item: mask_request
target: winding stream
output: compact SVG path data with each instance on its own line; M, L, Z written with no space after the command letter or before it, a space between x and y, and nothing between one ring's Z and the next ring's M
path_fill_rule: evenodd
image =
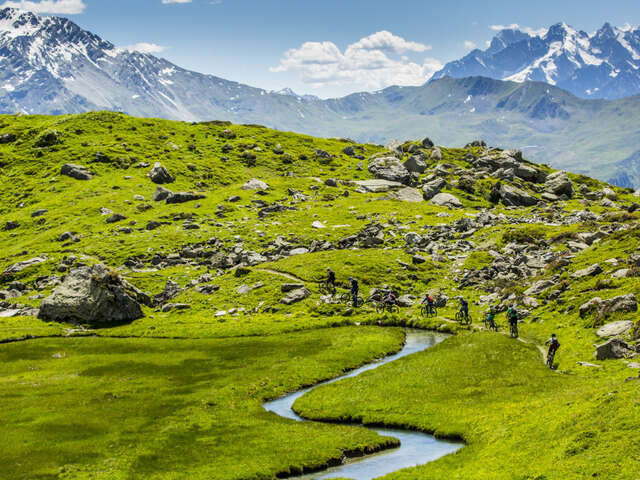
M371 428L381 435L394 437L400 440L401 446L397 448L380 452L375 454L348 460L343 464L323 471L296 477L301 480L324 479L341 477L359 480L368 480L405 468L421 465L437 459L461 448L462 444L448 441L438 440L432 436L423 433L404 430L381 428ZM361 367L344 375L308 388L303 389L269 402L263 404L264 408L281 416L299 421L307 421L292 411L292 406L296 399L318 386L329 384L348 377L354 377L365 371L373 369L411 354L419 352L431 347L445 339L445 335L414 329L406 329L406 341L403 349L397 353Z

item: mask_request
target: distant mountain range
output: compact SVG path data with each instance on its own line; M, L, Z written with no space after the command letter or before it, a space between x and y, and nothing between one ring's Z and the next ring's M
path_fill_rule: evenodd
M275 128L322 136L349 137L383 144L392 138L402 139L429 136L440 144L461 145L480 137L495 146L519 146L530 159L614 182L622 186L640 186L640 96L611 101L583 99L547 83L528 81L503 81L478 76L456 79L446 76L417 87L391 87L373 93L361 92L337 99L322 100L313 96L299 95L289 89L273 92L186 70L154 56L119 48L63 18L43 17L12 9L0 10L0 112L35 114L79 113L89 110L115 110L142 117L158 117L190 121L218 119L241 123L258 123ZM489 49L495 55L523 41L533 43L539 42L521 32L504 30L498 35ZM552 38L552 27L545 37Z
M448 76L456 78L483 76L501 80L524 81L541 81L567 90L582 98L593 98L616 99L640 93L640 28L634 29L630 27L622 29L613 27L608 23L592 35L576 30L563 22L550 27L543 36L531 35L518 30L504 29L496 35L486 50L475 49L460 60L449 63L432 78L437 79Z

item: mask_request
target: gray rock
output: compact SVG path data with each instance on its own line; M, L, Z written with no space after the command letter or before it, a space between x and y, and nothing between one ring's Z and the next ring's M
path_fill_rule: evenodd
M422 186L423 197L426 201L430 200L442 190L447 184L445 180L441 178L437 178L427 183Z
M617 321L608 323L599 328L596 332L596 335L607 338L609 337L618 336L623 334L630 330L634 325L634 321L625 320L623 321Z
M115 213L107 218L106 221L107 224L115 223L126 219L127 217L121 214Z
M356 154L353 146L346 146L341 152L348 156L355 156Z
M156 162L153 168L149 171L148 175L152 182L158 184L162 184L173 183L175 180L175 178L171 176L165 167L160 163Z
M246 182L241 188L244 190L267 190L269 189L269 185L263 181L253 178Z
M298 247L300 248L295 248L290 251L289 254L291 256L300 255L309 253L309 251L307 248L303 247Z
M320 158L331 158L331 154L321 149L316 149L315 151L315 155Z
M432 148L434 147L434 143L433 142L430 138L426 137L421 141L421 143L422 147L427 148Z
M443 160L442 159L442 155L441 150L437 147L433 149L431 153L431 159L437 161Z
M515 187L506 184L502 184L499 191L502 203L507 206L531 206L536 205L539 201L537 198Z
M161 201L166 200L169 196L173 194L174 193L164 187L158 186L154 192L152 197L154 201Z
M358 187L358 191L362 193L380 193L389 191L393 189L401 188L403 185L399 182L392 181L381 179L374 179L372 180L368 180L356 181L352 182Z
M443 206L451 209L462 208L462 204L458 198L451 194L445 193L438 193L431 199L430 203L437 206Z
M407 244L411 245L418 244L422 241L422 237L418 234L414 232L410 232L405 235L404 239Z
M420 173L421 174L425 172L427 168L427 163L426 165L425 159L423 155L411 155L402 165L410 172Z
M285 283L281 285L281 292L283 293L287 293L292 291L295 290L303 289L306 285L299 283Z
M373 174L377 178L407 184L411 179L411 174L396 157L379 157L370 161L368 168L369 172Z
M60 242L64 242L73 239L73 235L71 232L67 231L65 232L64 232L59 236L57 240Z
M516 176L526 181L537 183L544 183L547 178L547 174L544 172L533 167L529 165L519 163L515 167L514 172Z
M627 278L632 276L632 270L628 268L624 268L616 271L610 276L615 279Z
M195 287L195 291L204 295L209 295L219 290L220 288L218 285L206 284L202 285L199 285Z
M607 300L607 308L610 313L621 312L625 313L636 312L638 308L637 307L637 301L635 295L632 293L624 295L615 297Z
M19 222L15 221L7 221L4 226L3 229L5 231L10 231L19 228L20 225Z
M18 273L29 267L43 263L47 261L46 257L35 257L28 260L18 262L13 264L7 268L5 270L2 275L8 276L13 274Z
M411 202L418 203L423 202L423 194L418 190L414 188L410 187L406 187L394 192L389 195L389 198L400 201L405 202Z
M153 305L161 305L168 302L180 294L183 290L178 283L170 279L167 279L164 287L162 292L156 295L153 299Z
M198 194L191 192L176 192L169 195L166 199L166 204L176 204L188 202L197 200L205 198L205 195Z
M6 144L14 142L18 139L17 138L14 134L8 133L4 134L0 134L0 144Z
M527 296L536 296L540 294L550 287L556 284L552 281L548 280L540 280L536 282L523 293Z
M568 177L566 172L558 171L553 173L548 176L545 182L545 189L546 191L556 195L564 195L570 198L573 196L574 190L572 183Z
M322 229L326 228L326 225L319 221L314 221L311 226L316 229Z
M189 309L192 307L188 304L180 303L169 303L162 306L161 311L164 313L169 312L175 310L184 310Z
M287 294L281 301L282 304L290 305L301 301L309 297L311 294L309 290L303 287L303 288L296 289L289 292Z
M596 345L596 351L594 356L597 360L616 359L623 358L633 352L625 341L615 337L599 345Z
M338 183L336 179L333 178L329 178L324 181L324 183L325 185L331 187L337 187L338 185Z
M599 297L594 297L580 306L579 309L579 314L582 319L588 314L594 311L598 310L602 307L603 303L602 299Z
M42 300L38 317L46 321L74 321L102 325L115 324L133 321L143 316L140 304L137 299L142 293L120 277L113 271L102 265L94 265L74 269L66 276L62 284L54 289L52 295Z
M86 167L73 164L64 164L61 168L60 174L79 180L89 180L92 178L92 174Z
M589 276L594 276L599 274L603 271L599 264L594 264L586 268L577 271L572 274L572 278L583 278Z
M413 298L409 295L403 295L397 298L398 307L399 306L405 308L411 307L414 303L414 302Z
M31 217L39 217L47 213L49 211L46 209L38 209L31 213Z
M419 255L413 255L412 258L412 263L417 264L422 264L426 262L428 260L424 257Z

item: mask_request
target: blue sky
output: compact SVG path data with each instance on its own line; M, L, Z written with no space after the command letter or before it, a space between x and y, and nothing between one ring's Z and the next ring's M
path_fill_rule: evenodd
M534 2L456 0L447 2L426 0L325 0L319 1L293 0L0 0L2 6L22 6L44 14L53 13L70 18L81 26L120 46L138 45L185 68L268 89L290 87L299 93L310 93L325 97L342 95L362 90L373 90L392 84L419 84L442 64L465 55L474 45L482 49L496 32L497 26L514 24L534 30L562 21L590 33L607 21L615 25L640 25L640 2L636 0L595 1L589 0L538 0Z

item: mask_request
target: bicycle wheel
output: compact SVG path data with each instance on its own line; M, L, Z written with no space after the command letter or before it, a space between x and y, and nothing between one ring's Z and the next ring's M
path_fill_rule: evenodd
M465 316L465 320L467 325L471 325L472 321L472 319L470 315L468 314L466 315Z
M421 315L423 316L427 316L429 315L428 306L426 305L422 305L420 309Z
M436 307L430 307L429 312L429 316L432 317L436 317L437 315L437 311Z
M394 304L390 304L388 308L390 313L399 313L399 309L398 305Z
M456 312L455 316L455 320L459 322L461 321L462 317L462 312L458 311L459 312Z
M364 301L362 297L360 296L358 296L356 300L356 305L353 305L357 308L362 307L364 305Z
M347 304L350 302L351 298L350 294L346 293L345 293L340 296L340 302L346 304Z
M375 308L377 313L383 313L385 310L385 305L381 302L375 302Z

